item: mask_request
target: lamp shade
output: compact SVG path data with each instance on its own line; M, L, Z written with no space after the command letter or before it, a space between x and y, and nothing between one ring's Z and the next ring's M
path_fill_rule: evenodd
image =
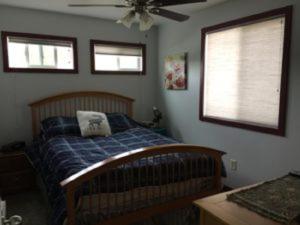
M132 23L134 22L135 16L135 11L131 10L130 12L129 10L129 13L125 15L122 19L118 20L117 23L121 23L128 28L131 28Z
M154 23L154 19L150 16L148 12L145 11L141 13L140 16L140 29L141 31L145 31L150 29Z

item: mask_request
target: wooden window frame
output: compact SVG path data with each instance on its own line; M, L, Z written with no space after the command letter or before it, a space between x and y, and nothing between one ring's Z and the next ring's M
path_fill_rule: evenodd
M146 66L147 62L146 53L147 49L146 48L146 44L138 43L117 42L114 41L90 40L90 51L91 69L91 73L95 75L97 74L104 75L146 75ZM95 51L94 46L98 44L109 45L111 45L125 47L140 47L142 50L142 57L143 63L142 61L143 70L141 71L108 71L110 70L104 71L96 70L95 67Z
M3 72L14 73L63 73L78 74L79 71L78 66L78 57L77 42L77 38L69 37L57 36L40 34L24 33L14 32L2 31L1 34L2 41L3 59ZM74 68L72 69L67 69L45 68L13 68L9 67L8 51L7 38L12 36L13 37L30 38L48 40L67 41L72 43Z
M227 126L245 129L254 131L276 135L281 136L285 136L286 122L287 109L288 81L289 67L290 55L291 37L292 27L293 6L289 6L277 9L254 15L212 26L208 27L202 29L201 52L201 60L200 93L199 119L204 122L208 122ZM204 107L205 73L205 52L206 34L229 29L246 25L253 24L275 18L282 17L283 15L285 18L285 25L284 36L285 34L283 49L282 73L281 78L281 89L279 111L278 128L272 128L244 123L225 120L204 116Z

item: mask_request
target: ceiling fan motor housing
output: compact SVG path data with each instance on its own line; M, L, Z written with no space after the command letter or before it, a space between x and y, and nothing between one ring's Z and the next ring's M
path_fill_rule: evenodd
M134 7L136 12L140 14L147 10L148 4L147 6L147 1L143 0L137 0L135 4L133 2Z

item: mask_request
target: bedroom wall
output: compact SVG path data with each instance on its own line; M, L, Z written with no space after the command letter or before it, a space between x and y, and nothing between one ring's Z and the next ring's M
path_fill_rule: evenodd
M222 4L195 13L189 21L181 24L173 23L169 23L159 27L159 85L157 98L159 102L159 106L163 111L166 116L165 122L169 130L173 136L182 140L187 143L198 144L215 148L228 152L224 160L229 175L225 182L228 185L235 187L253 183L259 181L283 175L292 169L296 169L300 170L300 165L299 161L300 157L300 116L300 75L300 66L299 62L300 54L300 48L299 44L300 36L300 0L231 0ZM200 61L200 37L201 28L217 24L242 17L289 5L294 4L294 14L290 68L289 81L289 91L287 125L287 137L281 137L239 129L227 127L199 121ZM164 82L163 77L164 68L163 61L165 56L179 52L188 52L188 62L189 72L188 82L189 86L187 91L166 91L163 86ZM229 163L230 159L236 159L238 162L238 171L234 172L229 170Z
M141 32L135 27L130 30L112 21L49 12L9 7L0 5L0 31L4 30L9 31L34 33L78 37L79 67L80 72L76 75L56 74L36 74L14 73L3 73L2 66L2 51L0 58L0 101L1 105L0 116L0 145L16 140L24 140L29 141L31 138L31 120L29 108L27 104L38 99L55 94L72 91L83 90L94 90L114 92L136 99L134 111L135 118L139 120L151 119L152 113L151 109L155 102L155 89L157 82L157 28L155 27L148 32ZM142 42L147 44L147 76L101 75L90 75L89 46L89 39L94 39L130 42Z

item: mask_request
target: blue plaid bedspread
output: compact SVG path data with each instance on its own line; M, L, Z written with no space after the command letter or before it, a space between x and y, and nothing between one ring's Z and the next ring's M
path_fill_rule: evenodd
M61 181L78 172L98 162L118 154L144 147L178 143L178 142L172 139L155 133L145 128L137 127L123 132L114 134L109 137L105 137L85 138L73 136L58 136L45 141L38 139L34 141L33 146L26 150L27 154L33 163L36 169L41 176L46 187L50 204L51 204L53 210L51 218L51 225L61 225L66 217L66 201L64 191L59 184Z

